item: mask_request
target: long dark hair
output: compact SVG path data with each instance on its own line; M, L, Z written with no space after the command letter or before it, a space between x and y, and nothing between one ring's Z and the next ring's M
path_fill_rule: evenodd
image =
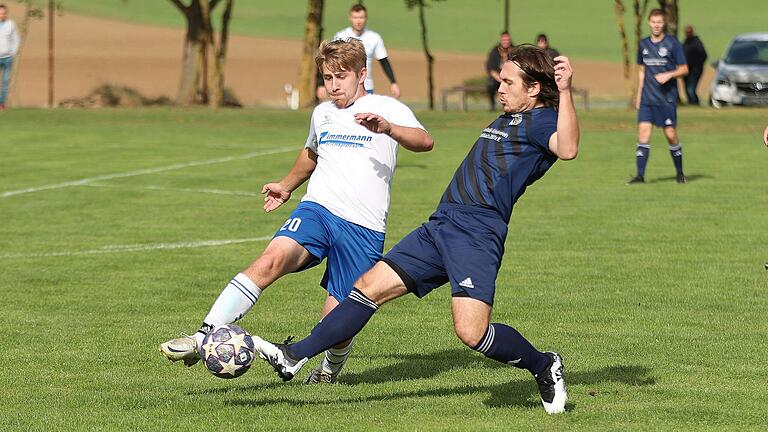
M529 87L538 81L541 89L538 97L539 101L548 107L557 108L559 104L559 91L556 84L554 74L554 63L550 56L543 50L533 45L527 44L522 44L513 48L510 53L509 60L515 63L523 72L523 83Z

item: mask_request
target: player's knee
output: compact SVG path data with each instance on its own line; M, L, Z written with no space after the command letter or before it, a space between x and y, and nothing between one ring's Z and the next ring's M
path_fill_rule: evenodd
M457 336L464 344L471 348L475 347L479 344L485 333L486 328L481 328L473 323L454 323L454 329Z

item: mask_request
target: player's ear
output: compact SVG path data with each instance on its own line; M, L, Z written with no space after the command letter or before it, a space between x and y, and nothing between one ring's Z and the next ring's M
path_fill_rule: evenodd
M367 69L368 68L364 67L360 70L360 72L358 76L358 85L362 85L364 82L367 76Z
M528 93L529 97L536 98L538 97L541 91L541 85L538 81L534 81L528 89Z

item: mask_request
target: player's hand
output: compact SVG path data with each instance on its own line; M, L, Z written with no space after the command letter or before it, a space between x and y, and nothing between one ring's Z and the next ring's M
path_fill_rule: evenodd
M638 111L640 109L641 101L641 96L639 93L635 99L635 107Z
M359 113L354 115L355 121L359 124L363 126L372 132L377 133L388 134L391 130L391 124L384 118L378 115L371 113Z
M397 83L392 83L390 87L390 90L392 95L395 99L399 99L401 94L399 86Z
M666 72L662 72L654 75L655 80L660 84L664 84L671 80L671 74L670 74Z
M765 145L768 146L768 126L766 126L766 128L764 131L763 136L763 140Z
M267 183L262 188L261 193L266 195L264 199L265 202L264 207L265 212L270 212L280 207L284 203L290 199L291 195L291 191L289 191L279 183Z
M555 79L559 92L567 91L571 90L573 71L570 61L566 56L559 56L554 59L555 64L554 68L555 74Z

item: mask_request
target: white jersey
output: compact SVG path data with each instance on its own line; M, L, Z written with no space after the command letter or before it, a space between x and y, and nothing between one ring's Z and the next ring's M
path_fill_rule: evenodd
M384 234L390 201L390 187L396 164L398 143L388 135L374 133L355 122L354 114L369 112L382 116L389 122L400 126L424 129L408 107L395 99L380 95L364 95L347 108L339 109L331 102L323 102L315 108L311 117L310 128L305 147L317 154L317 165L309 180L307 192L301 201L311 201L322 205L333 214L353 223Z
M366 66L368 73L364 84L366 91L372 91L374 87L372 67L372 62L373 58L380 60L388 56L382 37L377 33L366 28L361 35L357 35L350 26L334 34L333 40L345 40L349 38L353 38L359 40L363 43L367 57Z

